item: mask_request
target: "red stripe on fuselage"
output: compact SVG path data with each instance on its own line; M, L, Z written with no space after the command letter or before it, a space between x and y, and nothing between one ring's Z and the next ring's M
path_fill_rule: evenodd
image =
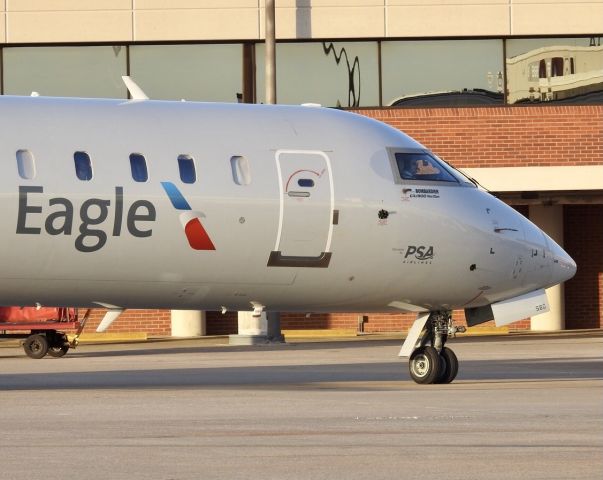
M185 233L190 246L194 249L199 250L215 250L215 247L209 236L198 218L194 218L187 223L185 229Z

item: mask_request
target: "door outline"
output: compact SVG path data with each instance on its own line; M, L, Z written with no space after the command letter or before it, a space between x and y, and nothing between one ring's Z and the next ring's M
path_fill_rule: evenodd
M319 268L328 268L332 254L330 250L332 240L333 226L333 221L329 222L329 227L325 247L319 256L284 256L279 249L281 243L284 219L285 201L285 193L284 189L280 157L284 154L311 155L317 155L323 158L325 162L329 180L330 198L330 218L333 219L334 203L334 185L330 158L324 151L314 150L280 149L275 152L275 160L276 164L280 198L279 203L279 215L277 235L274 249L269 255L268 266L310 267Z

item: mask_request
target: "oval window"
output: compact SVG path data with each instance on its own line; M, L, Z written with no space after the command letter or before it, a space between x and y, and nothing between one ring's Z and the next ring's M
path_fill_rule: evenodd
M146 182L148 179L148 172L145 157L141 154L137 153L133 153L129 155L131 170L133 180L137 182Z
M183 154L178 156L178 162L180 178L183 183L194 183L196 180L196 170L194 160L190 155Z
M234 156L230 158L233 181L238 185L249 185L251 181L251 175L248 161L245 157L241 156Z
M90 156L86 152L80 151L74 152L74 159L76 174L77 178L83 181L88 181L92 179L92 169Z
M31 179L35 178L36 173L35 164L35 159L32 152L28 150L21 149L16 152L16 156L19 176L23 179Z

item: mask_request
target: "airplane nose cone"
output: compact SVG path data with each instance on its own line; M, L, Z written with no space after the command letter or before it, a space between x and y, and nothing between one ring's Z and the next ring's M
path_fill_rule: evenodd
M553 240L548 235L544 234L547 245L547 255L552 265L552 276L551 280L553 284L558 284L570 279L575 275L577 268L576 262Z

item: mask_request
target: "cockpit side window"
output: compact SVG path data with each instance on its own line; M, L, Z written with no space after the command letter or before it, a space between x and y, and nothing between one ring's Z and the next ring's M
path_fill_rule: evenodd
M399 174L402 181L424 181L451 182L458 183L458 180L446 169L442 163L432 156L425 152L396 152L394 155Z

